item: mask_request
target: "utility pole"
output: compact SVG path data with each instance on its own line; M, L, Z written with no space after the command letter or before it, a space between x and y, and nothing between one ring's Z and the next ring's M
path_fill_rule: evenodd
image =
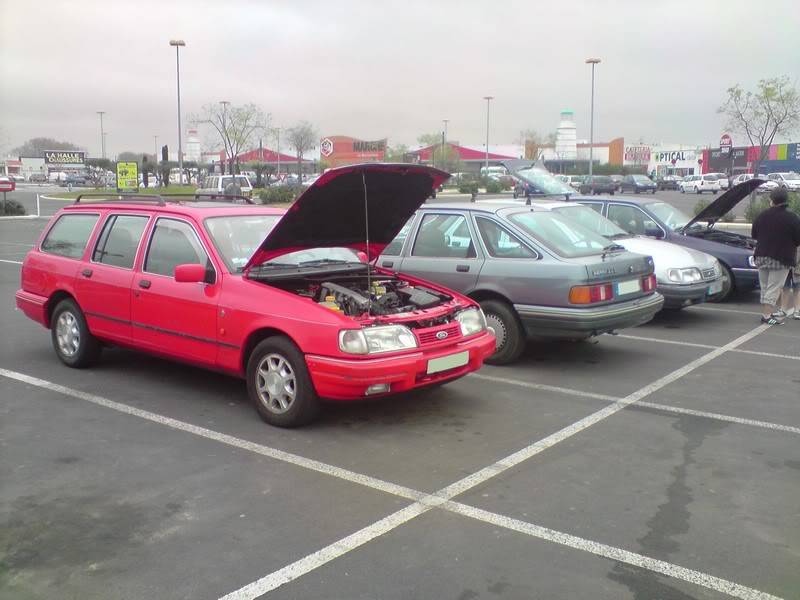
M105 111L97 111L98 116L99 114L100 120L101 144L101 158L106 159L105 142L105 137L103 123L103 116L105 113Z
M492 96L485 96L484 98L487 102L486 125L486 137L485 160L485 165L486 175L488 176L489 149L489 126L490 106L490 102L495 98Z
M584 62L587 64L591 64L592 71L591 80L591 98L590 121L590 149L589 172L589 176L591 177L593 173L593 129L594 107L594 89L595 69L595 65L601 62L601 59L597 58L589 58Z
M183 165L181 119L180 86L179 50L187 44L182 40L170 40L169 45L176 47L176 62L177 84L177 97L178 119L178 151L179 173L179 184L183 184Z

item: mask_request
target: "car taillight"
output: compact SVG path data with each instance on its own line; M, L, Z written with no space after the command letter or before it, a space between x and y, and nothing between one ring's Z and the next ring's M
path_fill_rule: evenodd
M589 286L575 286L570 289L569 298L570 303L575 304L589 304L611 300L613 297L613 284L601 284Z
M657 282L656 278L654 274L650 274L642 279L642 290L645 292L650 292L655 290L657 286Z

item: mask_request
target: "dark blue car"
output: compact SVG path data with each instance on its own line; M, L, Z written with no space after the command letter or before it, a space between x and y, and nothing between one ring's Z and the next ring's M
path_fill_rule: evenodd
M718 259L723 270L723 291L711 300L722 301L735 291L748 291L758 287L758 273L753 256L756 241L748 236L716 229L715 223L758 186L762 184L762 180L752 179L730 189L692 219L673 206L660 200L630 197L601 199L584 197L572 197L571 199L592 208L632 234L649 236L708 253Z

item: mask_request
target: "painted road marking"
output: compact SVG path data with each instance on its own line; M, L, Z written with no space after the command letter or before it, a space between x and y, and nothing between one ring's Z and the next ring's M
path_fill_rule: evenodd
M720 347L718 346L708 345L688 342L647 337L619 334L613 337L658 343L710 349L715 349ZM730 352L752 355L800 361L800 356L796 355L789 355L735 348Z
M707 311L714 311L719 312L734 313L744 315L761 315L761 313L757 311L742 311L734 309L727 308L713 307L705 305L700 306L696 306L690 307L687 308L692 310Z
M24 263L21 261L0 259L0 263L5 263L21 265Z

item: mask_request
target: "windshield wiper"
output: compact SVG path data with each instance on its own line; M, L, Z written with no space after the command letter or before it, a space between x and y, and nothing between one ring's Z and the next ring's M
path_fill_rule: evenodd
M631 234L627 232L622 232L607 236L603 236L605 237L612 240L632 237L632 234Z
M298 263L298 266L323 265L324 264L350 264L356 261L350 261L339 259L321 258L323 259L317 259L305 261Z

